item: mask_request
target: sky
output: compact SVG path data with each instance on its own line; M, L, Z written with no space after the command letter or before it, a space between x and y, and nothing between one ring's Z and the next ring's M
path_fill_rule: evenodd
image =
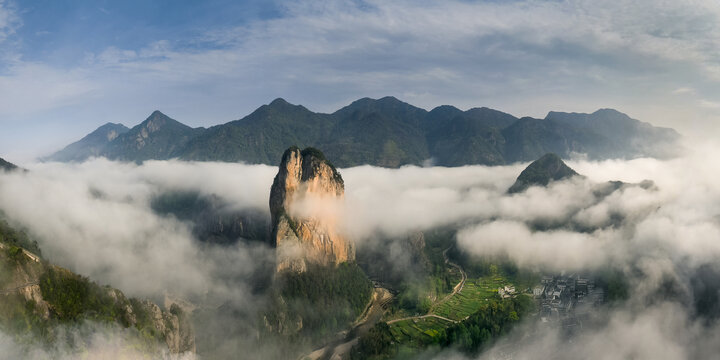
M0 157L22 164L59 149L107 122L119 122L131 127L141 122L155 109L191 126L208 126L238 119L278 97L319 112L332 112L358 98L392 96L427 110L446 103L463 109L486 106L520 116L544 117L549 110L591 112L601 108L615 108L639 120L675 128L687 136L716 136L720 119L720 5L716 0L508 1L351 0L319 1L180 1L0 0Z

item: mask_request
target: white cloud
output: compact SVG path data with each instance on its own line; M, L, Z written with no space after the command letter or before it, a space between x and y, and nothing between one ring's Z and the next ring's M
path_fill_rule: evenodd
M17 14L15 9L11 2L4 0L0 0L0 43L2 43L10 36L15 33L15 30L21 25L21 21Z
M702 331L718 332L693 320L691 279L694 270L706 264L716 264L720 256L720 184L716 182L720 169L711 159L720 152L716 144L697 143L683 157L669 160L644 159L595 162L579 159L568 164L587 178L552 183L548 188L531 188L524 193L511 195L505 193L525 164L496 167L475 166L385 169L366 166L340 170L346 185L345 204L338 213L346 218L344 228L357 242L383 235L403 237L410 232L451 225L461 229L458 238L460 248L478 256L501 255L524 267L558 271L612 267L624 272L631 285L631 298L626 306L615 308L568 348L568 357L586 350L603 358L661 356L693 357L710 353L714 345ZM26 173L0 175L0 208L7 216L36 235L48 259L127 291L129 295L157 296L165 289L200 297L210 289L218 305L230 298L251 308L263 302L250 293L247 282L260 260L273 257L265 246L240 245L218 249L204 249L193 241L187 224L154 214L149 203L154 194L167 190L196 190L208 195L217 195L240 209L267 211L269 190L276 167L223 163L189 163L173 161L151 161L141 165L95 160L81 164L36 164ZM552 331L534 341L523 341L518 354L554 353L561 344ZM590 195L602 181L614 180L635 182L651 178L657 187L625 187L603 198ZM676 298L657 295L671 279L680 295ZM616 344L611 351L600 351L609 342Z
M698 101L701 107L712 109L720 109L720 102L703 99L702 99Z

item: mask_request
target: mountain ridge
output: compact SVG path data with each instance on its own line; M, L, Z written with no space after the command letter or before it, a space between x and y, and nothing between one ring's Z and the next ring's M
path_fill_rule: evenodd
M59 161L82 161L92 156L103 156L114 160L133 161L179 159L197 161L220 161L275 165L289 146L322 148L332 162L342 168L366 164L394 168L404 165L421 165L429 162L442 166L485 165L500 165L534 160L549 152L565 157L575 153L585 153L591 159L650 157L668 157L673 155L670 149L680 136L674 129L655 127L612 109L600 109L592 113L570 113L551 111L542 119L519 117L486 107L474 107L465 111L449 105L442 105L428 111L387 95L379 99L361 98L331 113L318 113L280 98L258 108L243 118L205 128L192 128L169 117L156 110L142 123L99 145L90 143L84 138L45 159ZM67 148L86 149L84 153L68 153Z
M0 170L8 171L12 171L18 168L18 166L5 160L1 158L0 159Z
M66 344L62 343L71 337L62 336L66 329L72 329L81 324L104 326L109 331L113 328L133 330L128 333L128 349L119 350L135 350L149 357L169 351L175 355L195 352L195 335L188 316L178 305L170 305L166 310L148 300L126 297L121 290L107 286L101 286L85 277L64 268L52 264L41 256L39 246L23 231L14 228L0 215L0 268L3 272L0 282L0 293L3 305L0 309L0 328L28 344L66 346L82 358L83 347L88 345L82 336L75 336Z

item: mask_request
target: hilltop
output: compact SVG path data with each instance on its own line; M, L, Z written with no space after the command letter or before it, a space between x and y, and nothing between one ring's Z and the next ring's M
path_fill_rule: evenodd
M575 176L579 176L579 174L565 164L559 156L552 153L548 153L533 162L523 170L514 183L508 190L509 193L514 193L521 192L532 186L546 186L552 181L556 181L561 180Z

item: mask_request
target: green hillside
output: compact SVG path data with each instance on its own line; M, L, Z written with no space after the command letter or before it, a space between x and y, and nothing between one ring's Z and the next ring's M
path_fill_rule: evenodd
M403 165L431 163L443 166L459 166L476 164L497 165L535 160L549 151L565 158L574 153L584 153L593 159L671 156L672 144L680 137L673 129L653 127L612 109L603 109L590 114L550 112L545 119L518 118L503 112L483 107L465 111L446 105L427 111L391 97L378 99L362 98L331 114L317 113L279 98L262 106L244 118L208 128L191 128L156 111L142 123L128 130L108 124L46 159L61 161L79 161L94 155L129 161L178 158L189 160L276 164L289 146L322 148L332 162L341 168L367 164L386 167L398 167Z

